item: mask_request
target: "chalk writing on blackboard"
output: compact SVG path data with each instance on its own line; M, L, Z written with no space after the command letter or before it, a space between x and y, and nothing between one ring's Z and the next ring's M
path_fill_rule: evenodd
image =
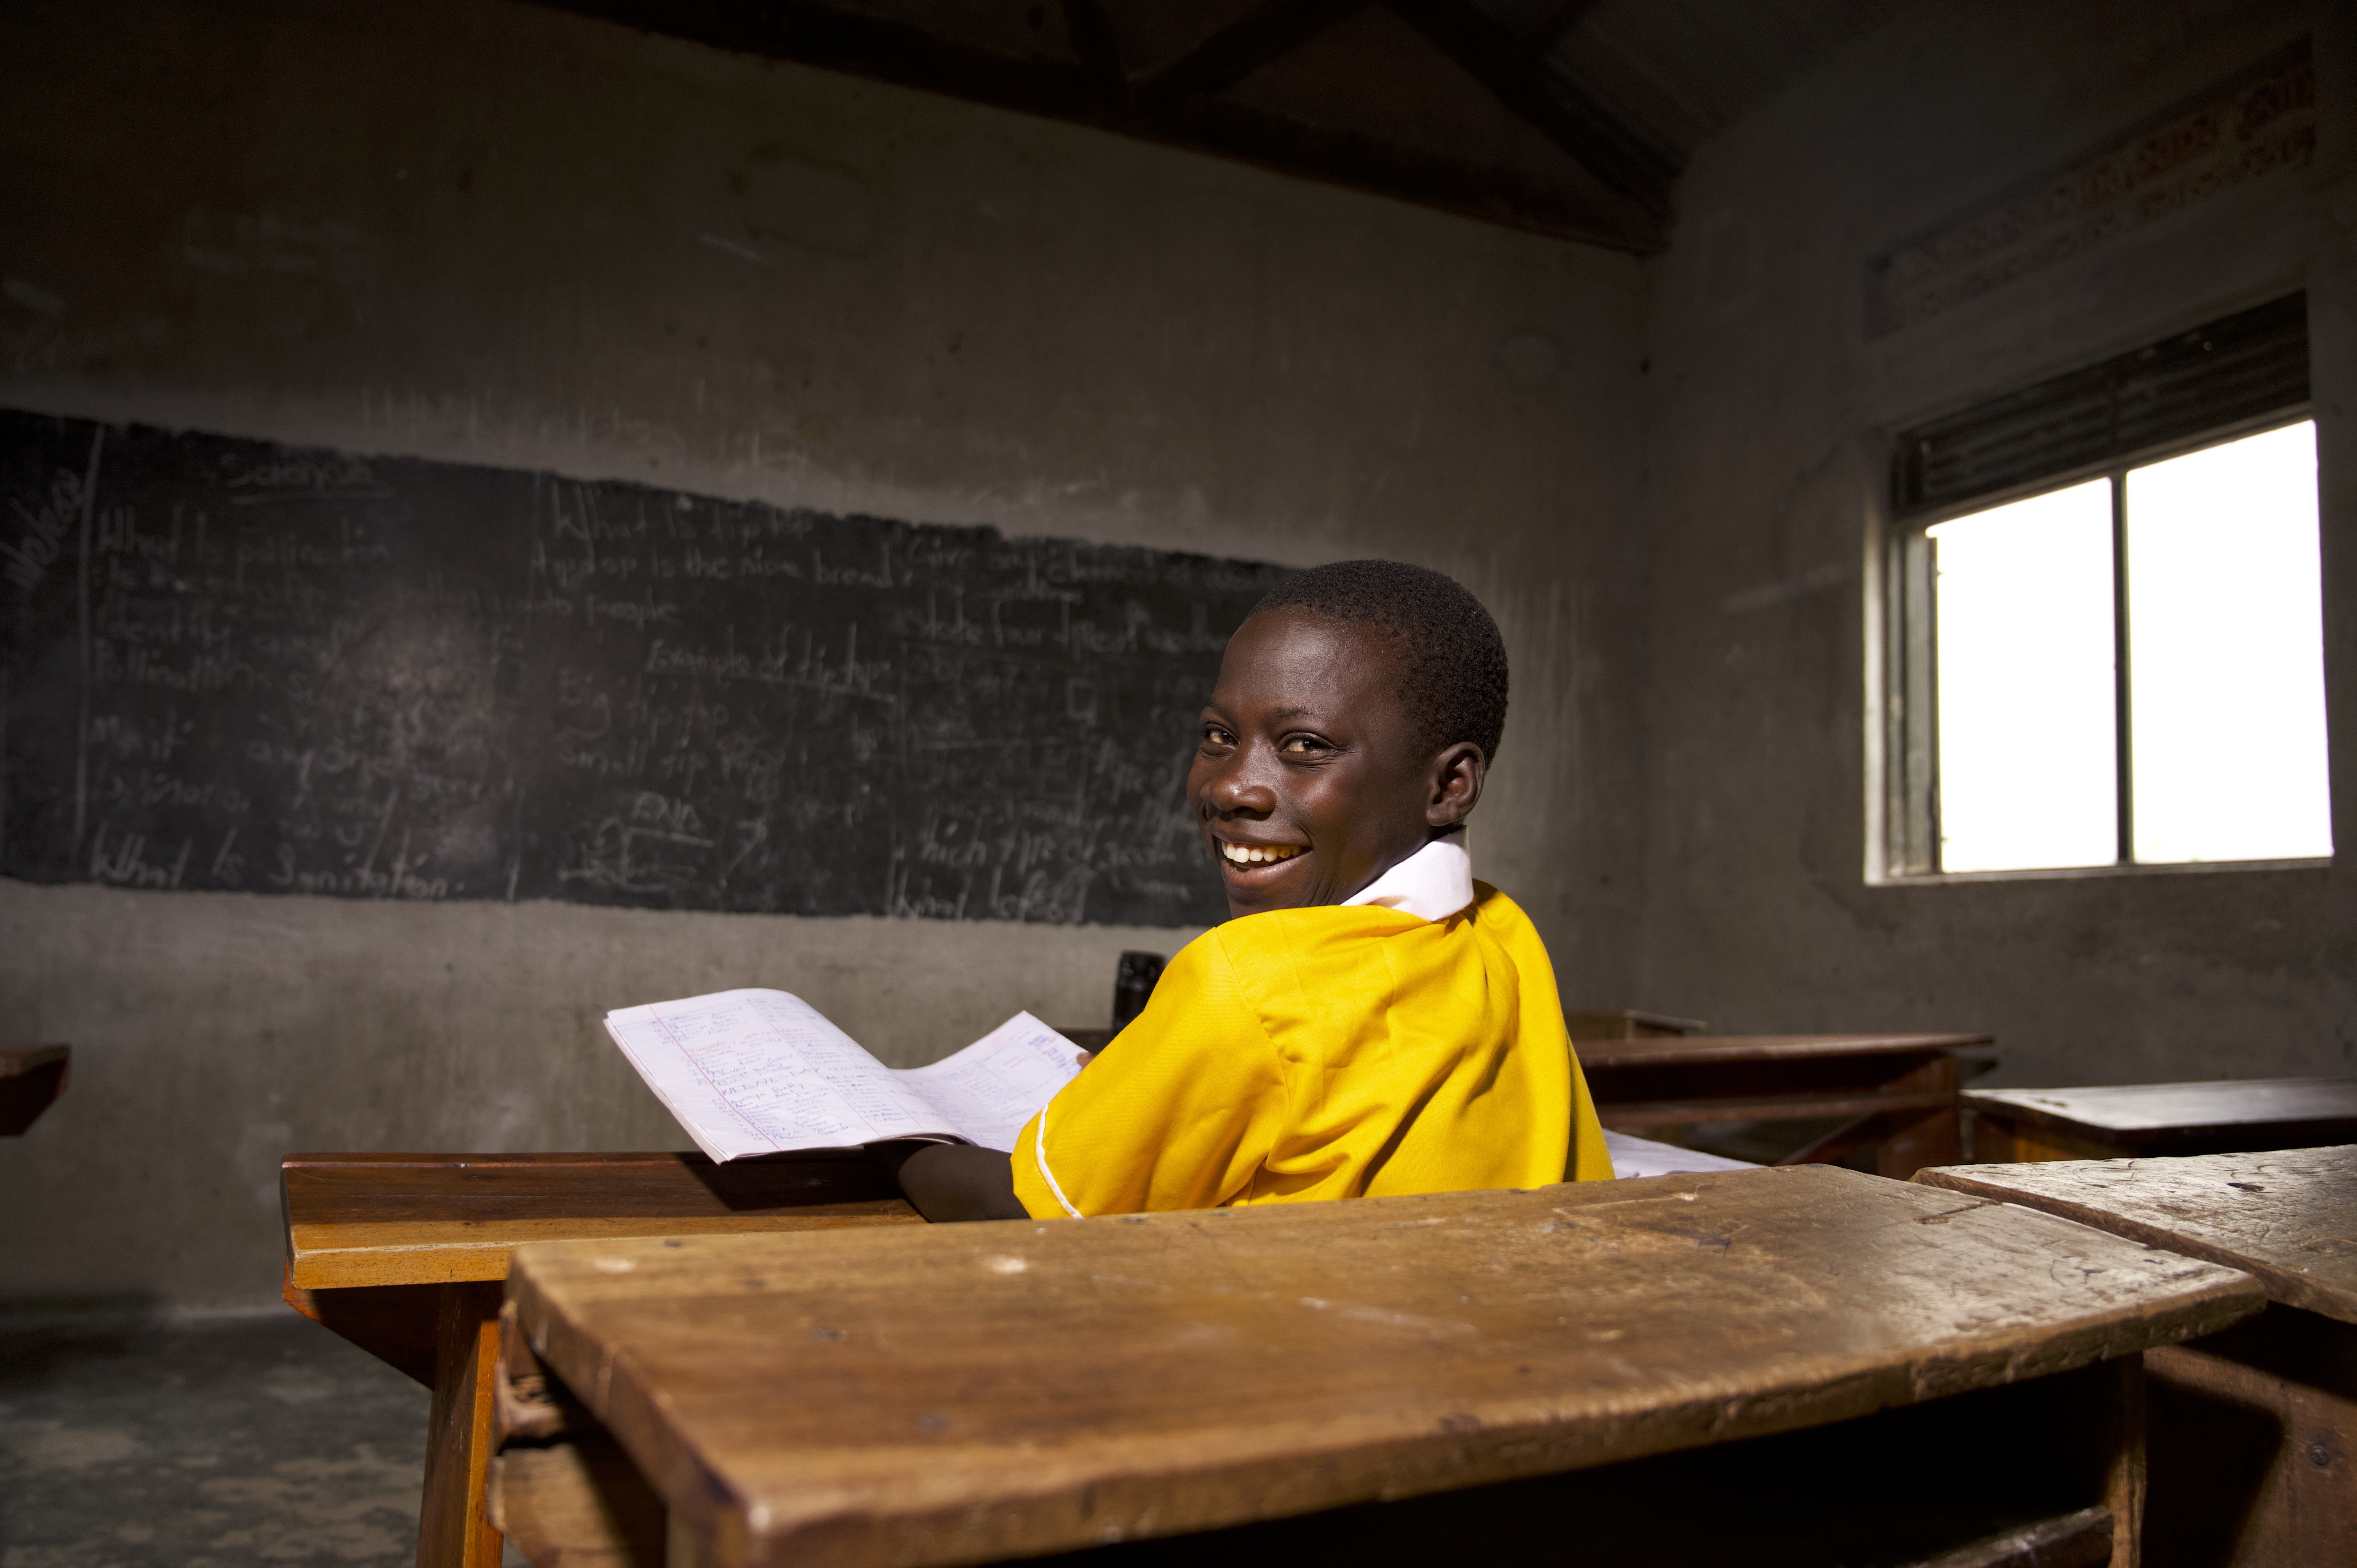
M0 411L0 603L6 603L0 873L33 881L398 898L545 898L656 908L1177 925L1218 920L1223 906L1182 803L1195 720L1228 634L1285 572L1265 564L829 513L490 467L294 449L255 441Z

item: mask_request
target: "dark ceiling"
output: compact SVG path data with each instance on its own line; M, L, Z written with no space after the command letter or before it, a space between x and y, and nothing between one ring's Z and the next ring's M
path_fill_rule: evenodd
M561 9L765 58L791 60L1207 153L1559 237L1647 254L1666 244L1677 177L1694 146L1878 20L1889 0L542 0Z

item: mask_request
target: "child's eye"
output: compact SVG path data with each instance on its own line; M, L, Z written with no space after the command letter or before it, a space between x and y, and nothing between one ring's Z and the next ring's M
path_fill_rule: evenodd
M1226 746L1233 744L1233 736L1221 726L1207 725L1203 730L1203 741L1206 746Z
M1280 753L1300 756L1312 754L1326 749L1324 743L1313 736L1296 736L1286 737L1280 746Z

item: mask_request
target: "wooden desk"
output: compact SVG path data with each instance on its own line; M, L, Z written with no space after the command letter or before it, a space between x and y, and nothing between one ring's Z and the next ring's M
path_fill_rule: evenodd
M292 1306L434 1389L418 1561L422 1568L497 1568L500 1547L485 1512L497 1317L511 1251L520 1242L565 1238L637 1238L756 1231L805 1231L920 1221L887 1173L858 1150L717 1165L696 1154L293 1155L282 1165L282 1199L288 1245L284 1295Z
M1961 1101L1974 1115L1972 1158L1981 1163L2095 1159L2143 1156L2174 1157L2321 1146L2357 1141L2357 1079L2317 1078L2051 1089L2008 1089L1971 1091Z
M2357 1540L2357 1146L2174 1158L1975 1165L1921 1172L1918 1183L2041 1209L2153 1246L2246 1270L2264 1283L2274 1304L2263 1316L2192 1343L2149 1352L2152 1510L2145 1561L2154 1568L2226 1563L2265 1568L2348 1563Z
M1834 1163L1871 1144L1878 1174L1903 1178L1925 1165L1952 1164L1962 1158L1955 1051L1991 1044L1986 1034L1654 1037L1576 1042L1576 1048L1604 1127L1641 1136L1674 1138L1674 1130L1704 1123L1845 1118L1843 1124L1780 1164Z
M1799 1564L1921 1559L1971 1540L2014 1543L1973 1563L2133 1563L2141 1479L2138 1350L2220 1328L2256 1309L2264 1292L2247 1274L2143 1248L2068 1222L1835 1168L1813 1167L1234 1210L962 1225L784 1239L737 1236L525 1246L508 1284L516 1324L506 1376L557 1379L668 1509L668 1563L884 1568L996 1561L1116 1542L1143 1560L1426 1562L1444 1552L1490 1563L1581 1560ZM547 1568L565 1543L512 1539ZM545 1471L543 1445L501 1456L517 1460Z
M19 1135L27 1132L35 1120L63 1090L70 1060L69 1046L22 1046L0 1047L0 1135Z

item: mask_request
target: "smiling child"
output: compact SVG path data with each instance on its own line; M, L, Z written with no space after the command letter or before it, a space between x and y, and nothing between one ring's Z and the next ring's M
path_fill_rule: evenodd
M1265 598L1231 640L1202 722L1187 794L1205 845L1222 875L1232 917L1174 957L1144 1012L1024 1129L1011 1160L970 1147L923 1150L902 1168L903 1187L928 1218L1049 1218L1542 1184L1610 1177L1602 1135L1567 1036L1549 957L1526 916L1501 892L1472 879L1461 826L1478 802L1504 725L1508 665L1496 625L1476 598L1447 575L1396 563L1361 560L1306 571Z

